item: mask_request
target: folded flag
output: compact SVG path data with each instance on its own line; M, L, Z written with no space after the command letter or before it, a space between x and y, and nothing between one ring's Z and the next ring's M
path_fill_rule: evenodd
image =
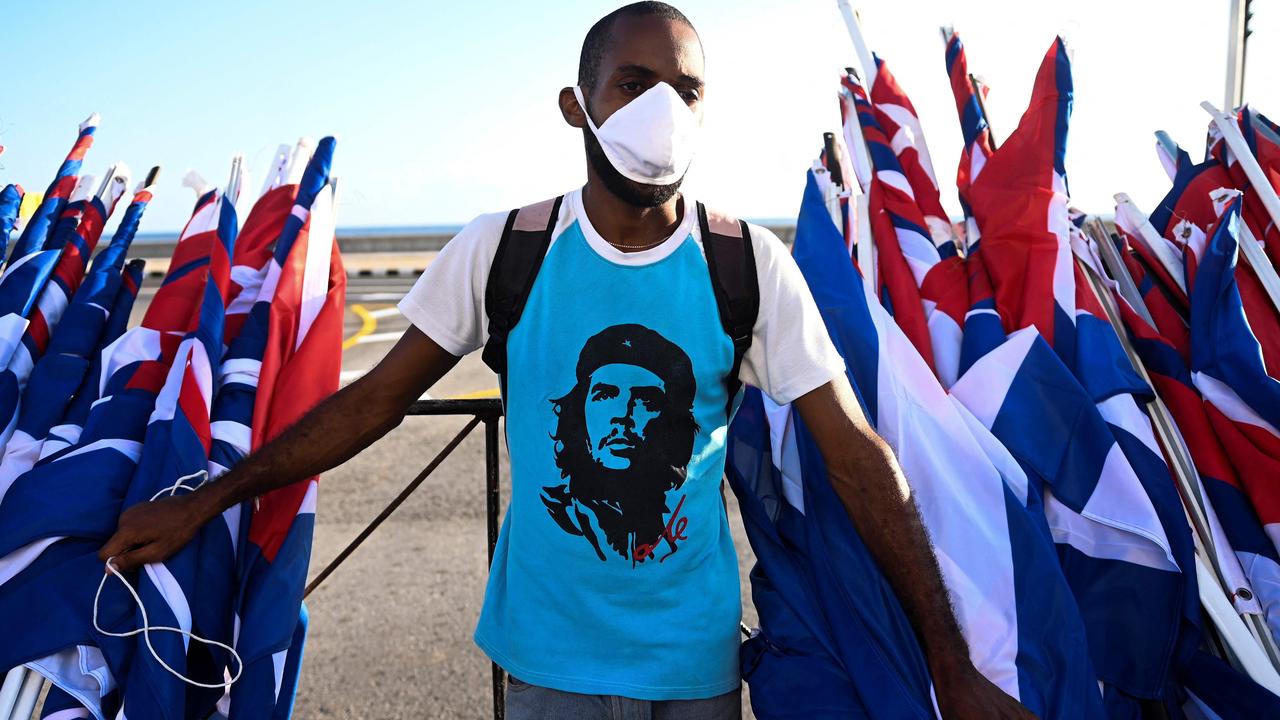
M336 141L328 136L320 141L303 175L293 207L285 223L259 297L270 292L265 339L251 429L253 448L260 447L337 389L341 362L341 344L346 278L334 235L333 192L329 172ZM318 478L308 478L259 497L246 527L241 568L241 596L237 611L240 625L235 648L245 663L243 678L231 688L230 717L254 718L286 715L294 700L289 688L296 688L301 649L297 636L302 596L310 557ZM248 324L241 337L251 333ZM255 321L257 304L249 322Z

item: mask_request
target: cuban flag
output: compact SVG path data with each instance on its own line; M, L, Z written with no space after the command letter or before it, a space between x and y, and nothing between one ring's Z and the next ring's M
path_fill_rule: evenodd
M0 667L24 664L41 673L102 719L116 714L134 662L138 640L106 636L95 630L93 602L104 572L96 552L112 533L139 465L149 420L158 406L157 399L186 336L197 328L223 204L217 192L202 197L175 250L169 272L139 326L124 333L102 351L96 393L76 442L48 455L14 481L0 499L0 616L18 618L45 618L45 622L21 624L0 649ZM97 624L112 633L138 629L137 608L123 588L113 581L104 587L97 615ZM167 682L178 683L145 654L146 670L163 672ZM157 618L168 605L150 598ZM152 634L159 648L168 639ZM116 295L129 294L129 282ZM152 582L145 572L141 584ZM69 417L79 410L74 402Z
M800 215L794 252L838 349L842 352L867 415L896 453L926 524L974 663L988 678L1043 717L1101 717L1101 702L1086 646L1082 621L1057 563L1054 548L1044 524L1026 505L1035 500L1018 464L966 409L943 391L907 338L876 303L868 303L854 268L837 260L843 249L839 233L825 211L818 179L811 173ZM842 561L833 569L820 567L814 576L853 587L867 584L866 556L840 503L825 481L820 459L797 416L762 399L770 455L756 458L734 443L750 421L759 426L759 416L740 415L731 432L731 458L743 487L735 487L746 509L764 487L774 528L757 528L756 533L784 531L783 521L819 524L820 537L835 538L857 551L858 565ZM796 622L808 623L809 646L821 642L836 649L821 654L822 664L848 673L841 683L858 689L862 665L840 663L838 653L865 652L864 642L849 648L831 637L800 600L789 600L781 614L783 631L794 631ZM859 598L851 607L871 608L881 615L866 621L881 642L895 648L895 677L910 677L913 644L901 645L891 632L894 607ZM769 577L771 557L780 554L766 545L753 578L765 641L752 641L775 665L784 663L785 646L771 656L771 605L761 605L759 576ZM838 595L813 600L841 631L851 604ZM760 456L762 429L753 426L748 444ZM776 580L766 587L776 595L799 595ZM804 708L804 696L776 702ZM891 685L879 683L880 693L904 685L900 680ZM876 575L871 590L883 592L882 580ZM871 716L882 716L872 693ZM790 558L792 565L822 558ZM752 684L753 704L760 691ZM864 574L844 573L846 566Z
M945 246L955 250L955 239L951 223L941 203L940 192L932 162L917 113L911 101L881 58L874 56L877 70L870 92L870 100L881 128L901 166L923 215L931 237L941 253Z
M122 283L126 278L122 271L126 253L136 233L139 221L153 195L148 188L138 188L109 246L94 258L92 268L68 305L57 332L52 335L47 351L33 365L16 420L16 429L10 437L0 460L0 486L6 485L31 468L40 457L44 443L53 427L61 422L73 398L85 383L93 355L103 344L103 333ZM128 296L130 305L136 290Z
M932 369L934 360L929 313L920 292L920 283L928 269L937 262L938 256L908 182L878 122L861 85L846 75L844 86L851 97L862 137L871 157L871 179L868 185L872 235L875 240L880 299Z
M1152 214L1151 222L1155 229L1182 249L1186 286L1194 297L1201 278L1201 264L1210 252L1209 245L1221 223L1217 215L1236 201L1238 193L1232 189L1230 175L1219 161L1211 159L1179 172L1171 191ZM1232 403L1220 397L1221 385L1206 380L1193 383L1203 398L1212 425L1230 460L1235 476L1264 528L1280 522L1280 502L1274 489L1274 479L1280 471L1280 455L1266 445L1265 434L1259 435L1247 421L1248 431L1242 432L1233 412L1225 413L1223 409L1233 407ZM1257 379L1280 377L1280 319L1253 269L1246 264L1234 263L1230 276L1249 335L1247 342L1252 344L1264 374ZM1193 328L1190 332L1188 367L1195 379L1196 335ZM1242 397L1253 398L1248 385L1232 391ZM1256 547L1256 543L1245 542L1242 548L1232 543L1237 552ZM1280 546L1276 532L1268 532L1274 546ZM1256 590L1266 595L1266 585L1264 581ZM1201 334L1199 343L1208 343L1207 336ZM1224 278L1219 270L1218 282Z
M68 204L47 245L48 250L60 253L52 275L40 292L36 306L32 310L26 329L7 366L0 375L0 447L5 447L16 426L20 411L22 395L37 361L42 358L73 296L82 283L90 257L128 182L128 170L118 166L113 171L107 184L105 197L93 196ZM85 341L93 351L95 336Z
M1008 335L1033 326L1086 392L1105 423L1071 441L1090 444L1076 455L1081 467L1062 467L1060 471L1080 473L1073 484L1054 483L1046 493L1045 510L1059 548L1063 569L1076 594L1089 631L1090 646L1100 678L1123 695L1154 699L1166 696L1171 666L1185 641L1183 624L1199 622L1191 536L1182 506L1148 419L1137 403L1150 397L1150 389L1132 368L1099 303L1074 262L1072 244L1083 242L1068 216L1064 149L1073 92L1069 57L1060 38L1051 46L1036 76L1032 99L1016 130L987 163L968 194L982 236L981 257L991 283L995 309ZM1047 418L1062 410L1048 401L1033 404ZM1108 703L1128 704L1122 695L1114 695ZM1068 433L1079 417L1061 429Z
M1168 228L1165 232L1183 243L1185 277L1189 291L1193 290L1198 275L1198 267L1219 216L1239 193L1228 184L1217 184L1228 175L1221 166L1209 161L1196 168L1194 178L1184 186L1176 185L1165 202L1173 206L1173 211L1166 216L1163 203L1156 228ZM1280 313L1272 303L1257 273L1249 263L1241 263L1236 266L1235 277L1244 312L1260 348L1267 373L1273 377L1280 377ZM1153 213L1153 226L1157 216Z
M238 228L234 204L223 195L215 201L218 220L215 231L201 235L208 261L199 272L201 297L179 343L150 418L138 466L124 500L123 508L161 496L187 492L199 483L193 479L185 488L176 484L180 478L195 478L207 470L211 439L210 418L214 387L223 350L222 330L229 289L231 258ZM229 621L213 627L198 622L202 616L200 605L218 602L217 593L196 593L197 588L217 589L229 599L234 580L229 571L209 583L208 575L216 570L198 562L201 557L199 543L191 543L163 562L147 565L137 579L137 590L147 617L138 609L133 626L140 627L149 620L152 625L175 627L224 643L230 640ZM191 687L171 675L148 651L146 639L136 637L124 693L121 714L142 718L179 718L211 709L222 691ZM208 647L176 634L153 634L149 644L171 668L208 684L222 680L225 659L208 657Z
M220 364L220 371L210 417L209 479L216 480L248 454L251 442L251 428L270 302L274 287L262 292L273 261L273 248L291 243L290 239L280 238L297 194L297 185L284 185L268 190L253 206L238 237L232 261L229 304L226 309L222 340L227 347ZM240 593L227 594L221 584L224 577L239 577L239 552L243 539L242 515L245 508L236 504L200 531L201 567L217 569L198 576L197 595L205 600L196 610L205 617L202 626L216 628L217 635L235 639L239 624L234 609ZM218 700L219 713L229 715L230 688ZM211 586L206 591L198 585L208 580ZM224 665L231 663L228 657L219 656Z
M793 416L782 432L790 439L785 449L771 442L773 431L762 395L756 388L747 388L728 435L726 467L757 562L750 575L753 601L762 624L740 648L741 673L749 685L752 708L759 718L911 718L931 720L934 716L927 665L906 614L857 533L825 475L825 469L812 439ZM777 457L785 453L792 468L785 479Z
M252 448L260 447L337 389L341 363L341 341L346 280L334 234L333 187L329 183L329 171L335 140L329 136L320 141L304 175L262 290L273 290L267 312L266 333L252 423ZM247 525L243 554L236 649L245 663L243 676L231 689L230 717L235 718L287 717L291 711L300 663L299 621L314 524L317 478L309 478L259 497ZM247 323L242 338L251 331Z
M24 193L21 187L14 184L8 184L0 192L0 263L3 261L12 233L16 227Z
M877 176L890 181L887 193L902 193L888 205L899 246L917 287L925 310L933 355L933 366L944 387L950 387L958 376L962 323L969 304L964 268L945 213L942 209L924 141L913 106L883 62L877 59L879 71L872 89L873 103L867 103L860 87L851 89L864 136ZM927 226L932 247L922 246L917 229ZM894 248L887 248L884 252L894 253ZM875 100L878 93L884 104Z
M1205 491L1211 529L1220 567L1228 584L1232 602L1238 612L1263 616L1273 635L1280 636L1280 555L1268 537L1244 490L1239 476L1209 417L1206 406L1195 387L1189 367L1178 350L1159 330L1148 323L1126 303L1119 303L1134 348L1141 358L1156 389L1172 415L1191 455ZM1234 558L1224 556L1234 552Z
M1239 226L1241 219L1242 199L1233 198L1211 235L1200 264L1191 298L1191 377L1204 400L1211 423L1238 470L1258 516L1273 545L1280 544L1280 493L1275 492L1275 478L1280 476L1280 381L1268 371L1253 326L1243 309L1237 271Z
M969 204L969 188L978 178L995 149L987 119L983 110L982 99L977 96L970 81L965 50L959 35L953 29L947 38L945 54L946 68L956 105L964 143L957 172L956 184L961 205L966 218L966 244L970 251L978 245L980 234Z
M18 243L14 246L10 259L10 265L17 259L43 249L53 226L61 215L77 183L77 178L85 156L92 144L100 118L95 112L80 125L77 139L58 170L43 198L23 229Z
M0 277L0 364L7 365L21 345L29 324L29 318L36 305L42 291L54 271L61 253L60 250L40 250L12 259Z
M95 350L91 356L86 374L59 422L50 429L40 448L39 459L43 459L77 443L92 406L99 398L99 379L102 373L103 353ZM103 327L100 345L104 348L109 347L124 334L137 296L142 284L145 267L144 259L136 258L126 262L119 278L114 296L110 301L106 321ZM88 283L94 282L92 272Z

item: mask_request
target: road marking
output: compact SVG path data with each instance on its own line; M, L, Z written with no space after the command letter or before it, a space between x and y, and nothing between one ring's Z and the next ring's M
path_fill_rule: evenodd
M403 335L403 331L388 332L358 336L354 336L350 339L353 340L353 344L360 344L386 342L393 342L399 339Z
M361 328L348 338L344 339L342 346L343 351L349 349L359 343L362 338L371 334L377 326L377 321L367 309L362 304L353 304L350 309L362 320L362 324Z
M497 388L491 388L491 389L468 393L457 396L452 399L466 400L500 398L500 390Z
M372 318L379 319L399 315L400 312L398 307L392 306L391 307L383 308L371 311L369 313Z

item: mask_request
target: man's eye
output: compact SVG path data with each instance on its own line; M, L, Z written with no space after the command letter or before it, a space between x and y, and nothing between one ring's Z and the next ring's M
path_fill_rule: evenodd
M698 102L700 98L699 93L693 90L689 90L680 92L680 95L688 105Z
M610 399L615 397L619 394L616 389L610 386L597 386L590 392L590 399L593 401L598 401Z
M632 94L638 94L643 92L644 88L642 84L638 82L625 82L619 86L623 91Z

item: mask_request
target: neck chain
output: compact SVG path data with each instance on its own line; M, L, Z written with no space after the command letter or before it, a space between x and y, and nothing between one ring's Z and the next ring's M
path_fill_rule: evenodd
M606 240L607 243L616 248L625 252L629 251L638 252L652 249L657 247L667 241L668 237L651 244L643 246L633 246L621 244Z

